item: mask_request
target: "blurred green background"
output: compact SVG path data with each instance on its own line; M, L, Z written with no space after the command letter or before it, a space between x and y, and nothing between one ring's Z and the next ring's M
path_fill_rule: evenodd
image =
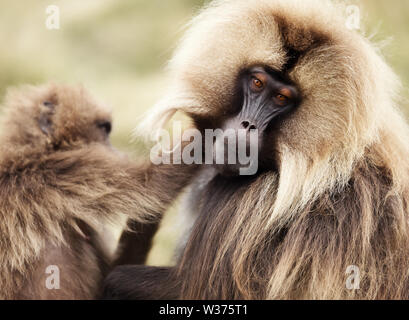
M201 0L74 0L46 1L0 0L0 37L2 44L0 55L0 96L1 100L7 87L26 83L37 84L51 81L75 84L83 84L95 95L113 108L114 118L113 144L120 149L127 151L135 155L143 153L139 144L132 144L130 139L132 130L138 123L138 117L162 95L165 82L163 70L180 37L182 28L197 11L205 1ZM385 56L402 79L405 88L409 87L409 0L358 0L353 2L361 8L362 22L367 34L374 34L373 38L377 43L387 40L384 50ZM161 230L155 239L155 245L149 260L150 264L165 265L171 261L173 248L180 229L173 208L166 216ZM60 9L60 30L49 30L45 28L46 15L45 10L48 5L57 5ZM408 113L409 107L405 102L403 107ZM407 89L403 93L409 98Z

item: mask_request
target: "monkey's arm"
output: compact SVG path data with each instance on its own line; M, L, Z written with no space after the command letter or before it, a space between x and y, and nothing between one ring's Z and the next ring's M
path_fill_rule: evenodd
M145 264L149 252L151 248L153 238L159 227L160 221L156 220L150 223L141 223L130 218L127 223L127 227L121 235L113 266L133 264ZM158 199L163 199L164 204L171 202L178 195L180 187L184 187L185 183L174 183L174 175L171 176L167 173L173 173L177 176L180 174L184 175L187 174L186 178L189 179L190 174L190 170L194 171L194 166L177 165L173 166L168 165L162 166L157 166L151 165L145 170L141 171L147 173L143 179L146 186L146 190L149 192L153 190L162 190L158 195ZM155 216L159 216L167 209L163 207L161 212L157 212ZM162 185L161 181L165 182Z
M170 267L131 266L130 264L126 266L120 266L114 269L104 281L104 284L102 298L112 300L173 300L178 299L180 290L178 285L173 276L174 269Z
M160 223L159 221L151 223L142 223L129 219L127 223L127 229L124 230L120 238L115 260L112 266L121 265L142 264L146 263L147 256L152 246L153 238L157 231Z
M141 222L154 222L166 209L181 191L191 180L195 174L197 167L193 165L176 164L164 165L156 165L149 163L138 165L120 156L108 147L96 145L69 151L55 153L43 166L43 170L50 171L44 175L51 178L46 182L61 194L59 198L63 199L73 217L85 220L91 220L106 218L110 220L120 214L125 214L136 221Z

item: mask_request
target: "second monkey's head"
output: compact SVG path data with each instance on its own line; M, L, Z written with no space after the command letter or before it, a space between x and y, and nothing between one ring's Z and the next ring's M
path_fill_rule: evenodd
M161 100L145 122L151 125L159 124L179 109L190 115L200 130L220 128L258 130L259 156L259 169L277 172L296 190L295 181L302 181L318 190L324 190L318 184L328 186L340 181L347 181L354 163L361 157L367 148L379 140L381 130L392 135L398 125L400 132L407 132L406 125L395 109L395 99L399 81L368 40L346 26L346 8L329 0L222 0L213 2L195 18L170 63L169 93ZM236 168L220 167L220 170L237 172ZM298 189L308 193L309 187L300 185Z

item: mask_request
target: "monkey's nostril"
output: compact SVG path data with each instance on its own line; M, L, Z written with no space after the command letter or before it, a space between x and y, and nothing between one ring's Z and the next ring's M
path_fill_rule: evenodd
M241 123L242 125L246 130L250 125L251 124L247 121L244 121Z
M251 130L255 130L256 128L257 127L253 124L252 124L248 121L244 121L240 124L242 125L244 129Z

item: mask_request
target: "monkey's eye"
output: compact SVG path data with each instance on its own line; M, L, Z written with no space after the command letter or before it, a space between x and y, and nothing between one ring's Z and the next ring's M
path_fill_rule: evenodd
M279 105L280 106L286 106L288 103L290 99L286 96L282 94L277 94L274 98L275 103Z
M290 102L291 98L291 92L289 89L285 88L283 88L275 95L274 99L277 104L284 106L288 104Z
M251 82L250 86L252 90L256 92L260 92L264 89L264 85L263 81L255 77L254 76L251 80Z
M284 102L285 102L289 99L287 97L281 94L278 94L276 97L279 101Z
M110 122L106 121L108 122L103 122L98 124L97 126L104 131L105 131L106 134L109 135L112 129L112 125L111 122Z

